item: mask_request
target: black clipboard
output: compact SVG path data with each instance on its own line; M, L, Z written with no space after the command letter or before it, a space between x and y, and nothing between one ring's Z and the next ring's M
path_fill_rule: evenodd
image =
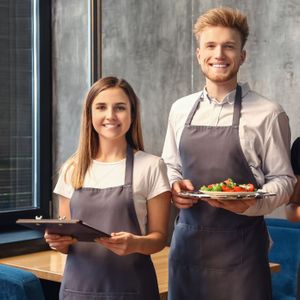
M102 231L92 227L85 223L80 220L70 220L48 219L19 219L15 222L20 225L25 226L34 230L38 230L43 232L47 229L48 233L62 235L71 236L75 238L79 241L90 242L94 242L95 238L106 237L110 237L110 234L106 233Z

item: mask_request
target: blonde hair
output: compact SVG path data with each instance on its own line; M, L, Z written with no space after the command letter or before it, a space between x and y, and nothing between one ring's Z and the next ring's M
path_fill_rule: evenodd
M205 27L210 26L222 26L231 28L236 29L240 33L241 39L242 48L243 48L247 40L249 33L249 29L247 21L247 17L238 10L227 7L219 7L221 8L216 8L209 10L198 18L194 26L194 30L193 31L198 42L200 41L200 36Z
M71 179L71 185L76 189L82 188L85 175L93 160L97 155L99 148L99 137L92 124L92 104L97 95L103 91L110 88L121 88L128 97L131 108L131 125L126 135L126 141L134 150L144 150L143 138L142 135L140 111L140 102L133 89L126 80L115 77L107 77L100 79L93 84L88 93L85 100L82 113L80 135L77 151L66 161L67 167L65 174L65 181L67 172L72 165L74 167Z

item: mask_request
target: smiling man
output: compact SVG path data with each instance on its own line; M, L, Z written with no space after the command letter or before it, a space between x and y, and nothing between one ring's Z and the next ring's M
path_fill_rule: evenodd
M292 193L295 180L290 163L290 131L288 118L281 106L268 100L250 89L247 83L238 83L238 72L246 57L245 45L249 31L246 16L237 10L226 8L215 8L199 17L194 27L194 31L198 44L196 56L207 83L202 91L177 100L171 108L163 152L163 157L167 165L169 179L172 185L173 204L180 209L172 239L169 261L169 300L253 300L272 300L270 273L268 263L269 238L263 216L287 202ZM180 197L178 193L185 190L198 190L201 186L223 181L227 178L231 178L239 184L253 184L256 189L277 194L273 197L231 201L212 199L197 201Z

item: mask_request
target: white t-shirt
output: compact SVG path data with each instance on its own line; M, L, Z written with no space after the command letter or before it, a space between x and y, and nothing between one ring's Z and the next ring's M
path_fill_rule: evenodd
M146 201L166 191L170 191L170 187L168 179L166 166L161 158L141 151L137 151L134 156L133 183L133 195L135 208L142 234L146 234L147 218L147 205ZM125 174L125 159L121 160L121 161L109 163L101 162L94 160L85 177L83 187L96 188L105 188L119 186L124 184ZM71 174L73 169L71 167L67 174L65 183L65 179L66 164L62 169L57 184L53 192L67 198L71 199L74 189L70 183Z

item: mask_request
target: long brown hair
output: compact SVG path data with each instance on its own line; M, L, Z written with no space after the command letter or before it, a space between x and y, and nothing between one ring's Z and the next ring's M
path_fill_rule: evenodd
M85 100L82 113L80 135L77 151L71 156L67 162L67 168L66 173L71 166L74 166L71 179L71 185L76 189L82 188L85 175L93 160L96 156L99 149L99 137L92 124L92 105L94 100L98 94L107 89L117 87L122 89L128 97L131 108L131 125L126 135L126 141L134 150L144 150L144 149L141 125L140 108L140 102L133 89L127 81L123 79L115 77L104 77L95 82L90 89Z

